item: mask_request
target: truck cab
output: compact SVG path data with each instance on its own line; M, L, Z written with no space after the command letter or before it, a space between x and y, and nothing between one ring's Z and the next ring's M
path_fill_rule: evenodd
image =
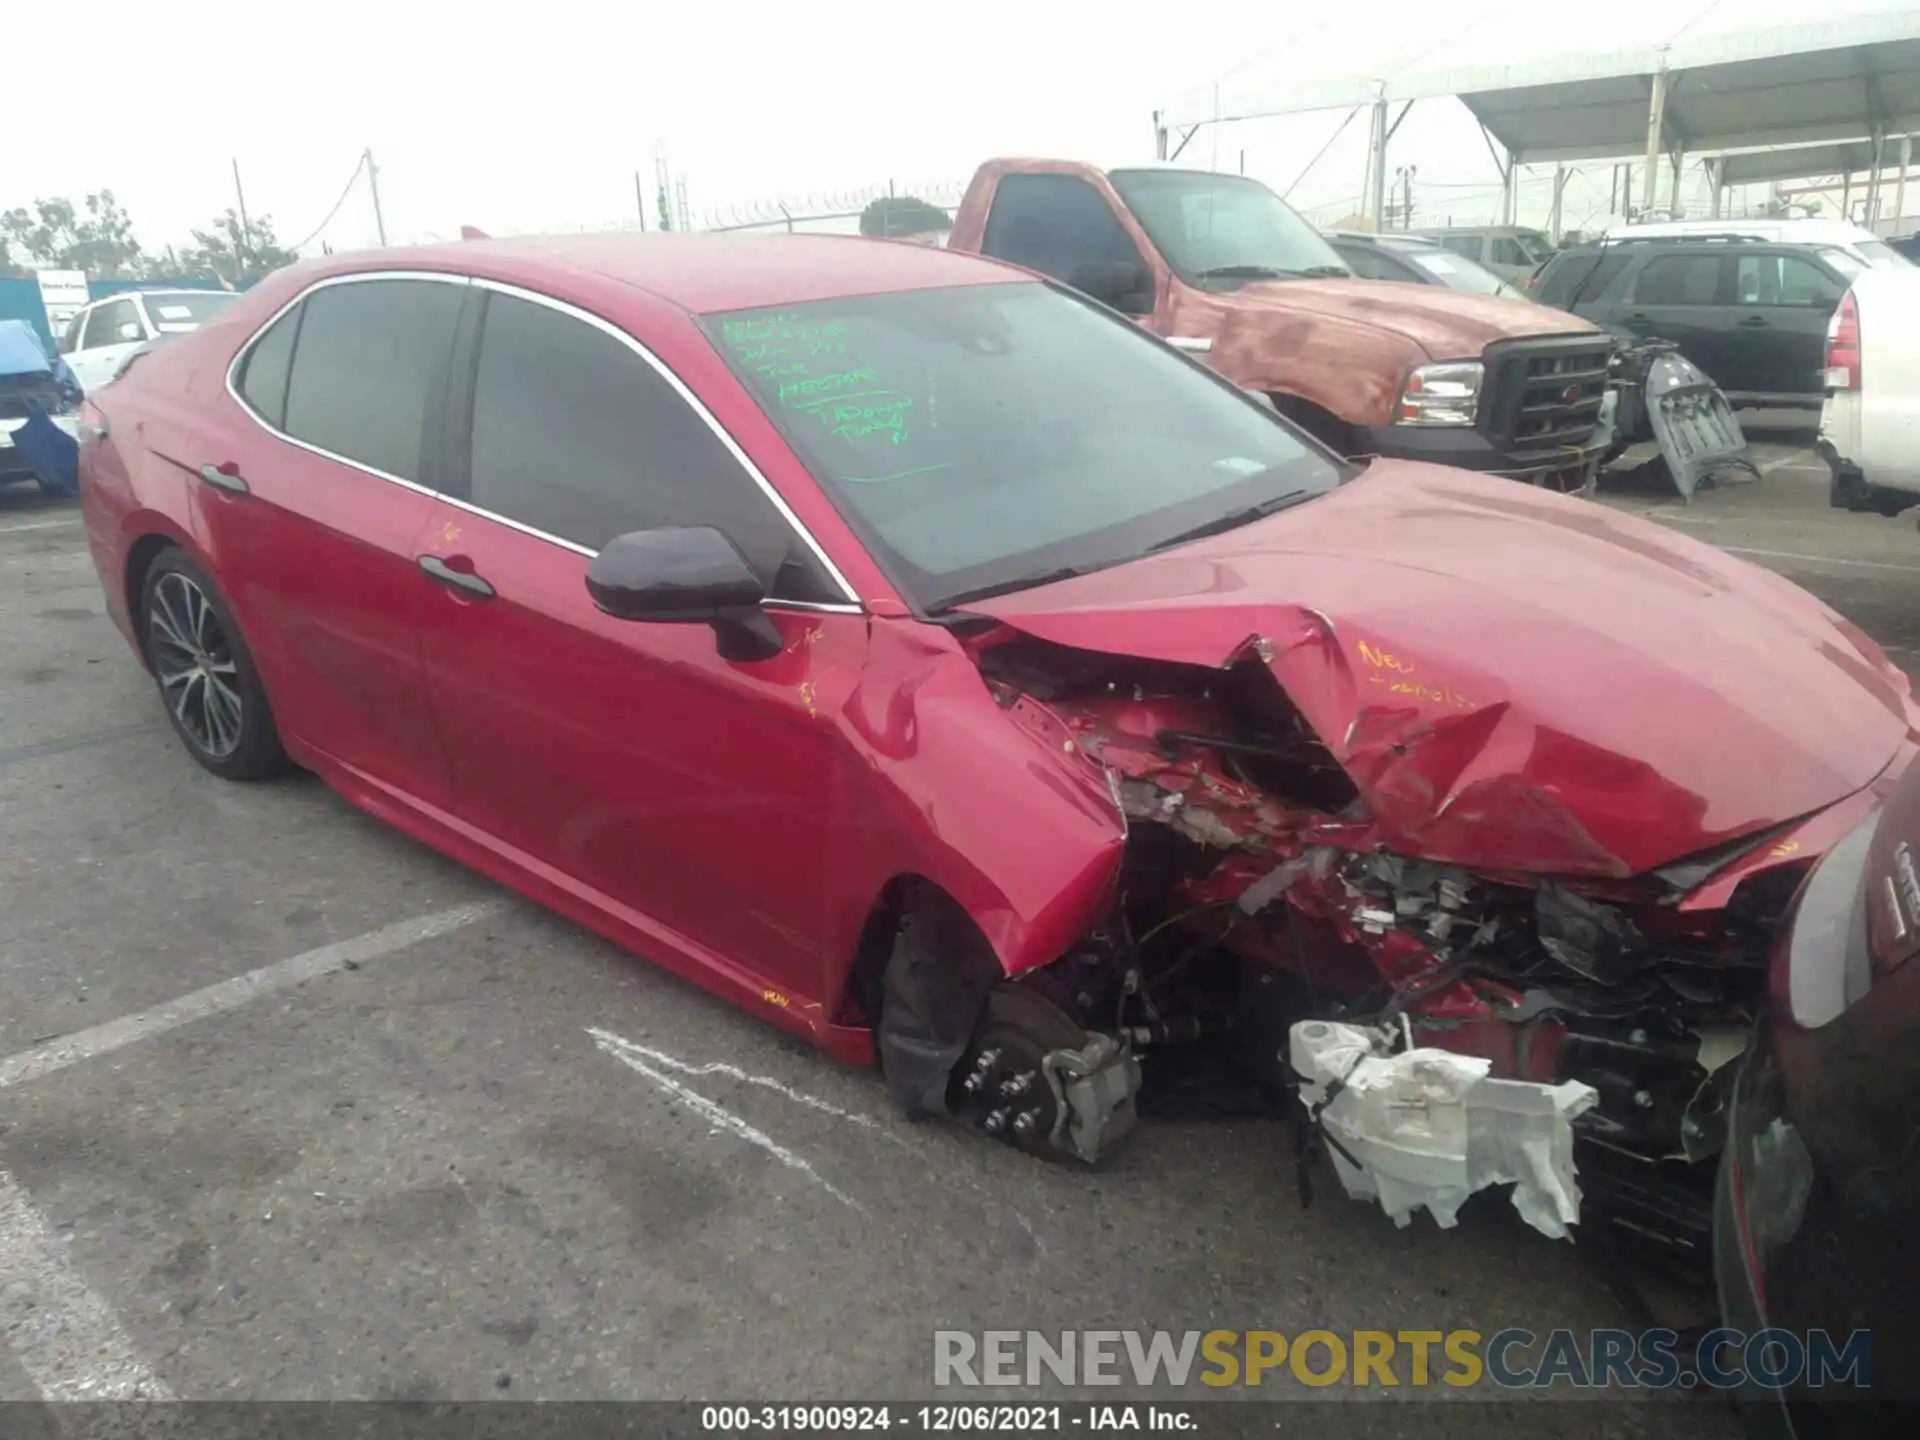
M1080 162L998 158L979 167L958 209L947 247L1008 261L1072 286L1126 315L1246 389L1268 396L1278 409L1339 453L1432 461L1573 490L1589 484L1609 439L1600 421L1609 386L1610 336L1584 320L1525 301L1354 278L1327 241L1265 185L1246 177L1159 165L1104 170Z

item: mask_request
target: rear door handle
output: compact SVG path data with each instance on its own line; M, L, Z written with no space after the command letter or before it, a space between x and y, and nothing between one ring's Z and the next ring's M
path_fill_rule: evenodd
M425 555L417 558L421 570L434 579L463 590L482 598L492 598L496 593L494 588L480 576L471 572L455 569L438 556Z
M236 467L223 468L207 462L200 467L199 474L202 480L220 490L237 495L246 495L250 493L250 487L244 478L238 474Z
M1767 328L1770 322L1764 316L1750 315L1737 322L1740 327L1747 328Z

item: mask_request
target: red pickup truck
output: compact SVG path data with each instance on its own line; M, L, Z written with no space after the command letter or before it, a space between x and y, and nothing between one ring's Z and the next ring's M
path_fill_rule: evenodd
M1531 302L1354 278L1324 239L1267 187L1247 177L1160 166L1103 171L1087 164L1045 159L995 159L979 167L957 212L947 247L1006 260L1062 281L1126 314L1245 388L1270 396L1276 407L1339 453L1427 460L1574 490L1591 481L1612 429L1600 423L1609 384L1612 337L1587 321Z

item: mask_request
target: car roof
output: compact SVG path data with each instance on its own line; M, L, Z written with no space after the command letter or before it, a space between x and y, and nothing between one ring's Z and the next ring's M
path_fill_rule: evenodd
M1711 234L1740 234L1768 240L1847 244L1879 239L1874 233L1848 221L1814 218L1763 218L1758 219L1669 221L1610 227L1606 233L1611 238L1683 238Z
M695 314L971 284L1031 282L1032 277L1008 265L937 246L867 237L785 233L627 232L457 241L435 245L353 253L349 263L320 266L328 274L375 270L433 269L476 274L537 289L561 274L594 275L637 287Z
M1423 226L1409 233L1420 236L1453 235L1471 234L1496 236L1527 235L1542 235L1546 232L1542 228L1528 226L1489 224L1491 225Z
M1334 230L1323 232L1329 239L1348 240L1380 245L1388 245L1419 249L1441 249L1440 243L1427 234L1398 231L1374 232L1368 231Z

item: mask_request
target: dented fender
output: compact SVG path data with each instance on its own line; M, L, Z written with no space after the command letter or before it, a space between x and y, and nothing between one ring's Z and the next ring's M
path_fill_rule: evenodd
M904 874L924 878L950 895L973 918L1008 975L1052 962L1094 926L1111 904L1126 830L1108 783L1063 734L1053 732L1038 706L1015 714L1002 707L957 642L941 629L903 620L874 620L867 665L838 719L863 763L846 768L857 791L836 808L844 817L844 863L836 899L831 954L851 957L874 899L889 881Z

